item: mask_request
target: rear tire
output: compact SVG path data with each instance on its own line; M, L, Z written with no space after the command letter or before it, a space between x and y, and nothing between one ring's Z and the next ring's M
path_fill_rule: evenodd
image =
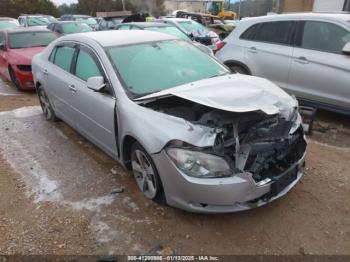
M58 119L52 107L45 91L42 87L39 87L38 90L38 94L41 107L43 111L44 117L45 115L46 120L51 121L58 121Z
M247 69L246 69L243 67L239 65L230 65L227 67L229 67L232 73L237 73L246 75L250 75L250 74Z
M134 176L137 184L139 188L146 198L150 199L160 204L166 204L164 192L162 184L155 165L152 159L143 147L136 141L131 148L131 165Z
M18 91L23 91L22 87L21 87L19 82L15 74L15 73L11 67L10 65L9 69L9 73L11 80L15 86Z

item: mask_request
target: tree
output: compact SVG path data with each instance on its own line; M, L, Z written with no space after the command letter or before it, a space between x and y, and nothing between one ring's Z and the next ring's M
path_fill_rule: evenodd
M75 14L77 13L77 9L78 5L77 4L73 4L67 5L68 4L63 4L58 7L58 8L60 12L62 15L65 14Z
M29 1L25 0L0 0L0 7L1 5L0 14L2 16L17 17L21 14L25 13L30 14L34 14L38 13L56 16L56 17L60 15L60 13L58 9L55 5L51 0L33 0Z
M88 14L94 16L96 12L103 11L101 12L110 11L121 11L123 7L122 4L122 0L78 0L77 8L79 13ZM125 4L126 10L132 11L135 13L144 12L156 16L156 17L165 13L164 0L124 0Z

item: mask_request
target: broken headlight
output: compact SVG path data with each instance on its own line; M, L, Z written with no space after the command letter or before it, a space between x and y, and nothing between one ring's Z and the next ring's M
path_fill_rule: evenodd
M167 148L167 153L171 159L179 169L189 176L201 178L215 178L232 176L232 171L229 166L227 162L223 158L210 154L194 151L176 148Z

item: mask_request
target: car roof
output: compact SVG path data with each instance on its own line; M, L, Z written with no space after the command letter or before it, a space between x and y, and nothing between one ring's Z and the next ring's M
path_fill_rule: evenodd
M133 25L138 26L143 28L152 27L166 27L173 26L162 22L132 22L130 23L124 23L120 24L120 26L125 25Z
M84 24L84 22L82 21L56 21L50 24L66 24L75 23L73 24L79 23Z
M183 21L193 21L193 20L185 18L163 18L163 20L168 21L180 22Z
M9 33L13 33L30 32L51 32L51 31L45 28L37 27L24 28L22 27L16 27L18 28L6 29L2 30L5 31Z
M94 41L103 47L127 45L149 42L158 41L171 40L178 39L177 37L167 34L160 33L151 31L129 30L115 30L113 31L98 31L68 35L60 38L60 40L65 41L79 41L84 42L89 39Z
M15 20L16 20L16 19L8 17L0 17L0 21L5 21L12 20L10 21Z
M248 18L244 20L241 21L243 22L248 21L252 22L253 21L274 21L292 19L298 20L307 19L322 19L333 20L350 21L350 13L321 13L313 12L311 13L300 13L280 14L276 14L265 16Z

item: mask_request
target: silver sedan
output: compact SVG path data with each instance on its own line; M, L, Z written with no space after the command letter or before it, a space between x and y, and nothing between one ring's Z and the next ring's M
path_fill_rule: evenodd
M302 178L306 146L296 100L266 79L230 73L228 69L210 55L206 54L191 44L169 35L146 31L114 31L85 33L61 37L33 59L33 75L43 112L48 120L63 120L127 168L132 170L138 186L146 198L190 211L205 213L239 211L261 206L283 196Z

